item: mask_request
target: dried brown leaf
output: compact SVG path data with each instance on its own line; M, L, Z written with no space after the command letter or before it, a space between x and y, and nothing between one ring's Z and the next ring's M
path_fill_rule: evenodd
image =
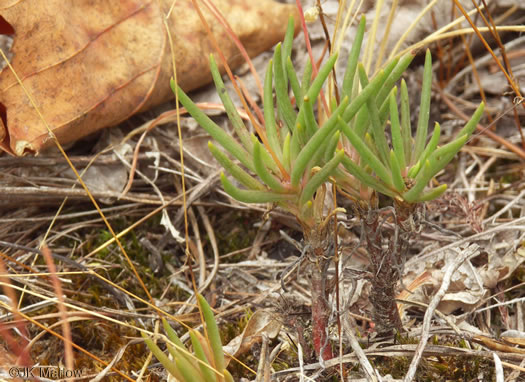
M116 2L83 0L69 2L51 0L44 3L32 1L2 1L0 13L15 31L12 66L35 101L52 131L62 143L72 141L105 127L114 125L134 114L172 98L169 81L172 72L171 53L163 20L173 0L152 1L128 0ZM4 122L0 125L0 147L16 156L38 151L53 143L44 124L9 68L5 68L0 74L0 113ZM213 4L220 10L252 57L268 49L284 36L288 17L296 12L294 6L275 3L271 0L248 2L241 0L214 0ZM173 38L179 84L187 91L209 82L208 56L215 50L190 0L177 0L168 22ZM202 11L228 62L234 67L243 62L239 51L215 17L201 4Z

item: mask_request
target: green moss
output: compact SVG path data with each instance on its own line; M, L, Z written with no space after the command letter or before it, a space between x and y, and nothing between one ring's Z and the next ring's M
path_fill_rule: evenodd
M422 382L445 382L450 380L459 381L477 380L480 374L484 374L484 380L492 380L494 376L494 369L491 360L479 357L461 356L430 356L428 357L423 357L417 370L415 380ZM402 379L408 370L413 357L375 357L371 359L372 365L383 375L389 374L395 378ZM440 345L455 347L463 347L466 345L463 340L444 341L435 336L431 341L435 345ZM414 340L408 341L407 339L406 343L414 343Z
M253 224L264 221L259 212L231 210L225 213L220 215L217 221L212 222L212 225L215 229L215 234L218 247L221 255L224 255L245 248L250 247L253 243L258 230ZM223 263L236 263L245 259L247 253L244 252L224 259ZM206 241L209 241L209 237L206 235Z

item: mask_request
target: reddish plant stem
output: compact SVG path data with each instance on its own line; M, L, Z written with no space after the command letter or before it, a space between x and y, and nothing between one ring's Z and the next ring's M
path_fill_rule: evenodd
M328 322L330 311L327 301L326 278L326 271L329 260L317 256L318 264L314 264L310 267L311 277L312 324L312 334L315 352L317 357L322 356L323 360L328 360L333 358L332 349L328 339L327 332Z

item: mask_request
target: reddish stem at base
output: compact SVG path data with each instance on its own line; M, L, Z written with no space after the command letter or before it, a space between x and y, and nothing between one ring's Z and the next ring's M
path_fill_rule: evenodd
M329 314L329 308L326 299L325 283L323 283L323 272L318 270L315 266L312 267L311 282L312 306L312 335L315 352L318 357L321 355L324 360L328 360L333 358L333 355L331 346L327 336L327 330Z

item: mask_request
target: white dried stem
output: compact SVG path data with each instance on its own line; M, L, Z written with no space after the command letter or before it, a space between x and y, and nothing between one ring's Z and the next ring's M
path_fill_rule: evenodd
M417 368L422 356L430 335L431 321L435 311L441 300L445 295L450 285L451 279L453 274L464 261L473 256L478 254L478 244L472 244L460 253L456 248L455 250L457 253L452 262L447 265L440 288L431 301L424 317L421 339L417 347L408 371L404 379L404 382L408 382L412 381L415 375Z

